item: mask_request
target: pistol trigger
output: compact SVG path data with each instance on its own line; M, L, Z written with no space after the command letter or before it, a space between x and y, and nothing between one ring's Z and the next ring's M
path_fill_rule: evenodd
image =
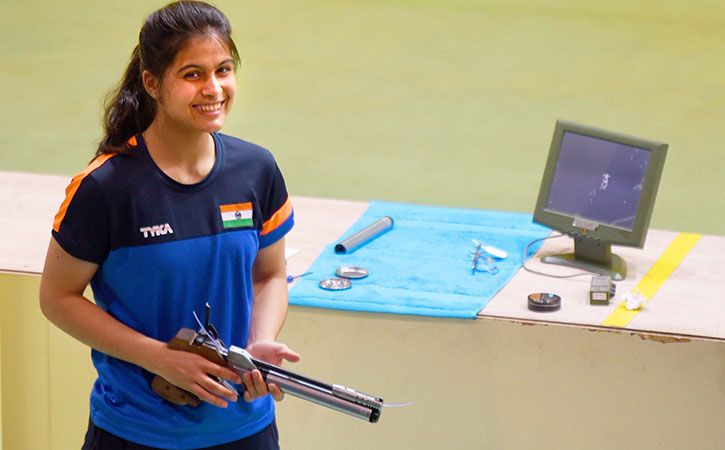
M240 392L233 384L228 381L224 379L220 378L217 382L222 385L239 396Z

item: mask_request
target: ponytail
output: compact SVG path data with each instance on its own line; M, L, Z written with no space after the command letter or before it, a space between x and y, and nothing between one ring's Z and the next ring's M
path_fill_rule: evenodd
M132 54L131 60L120 83L109 95L104 105L103 125L104 131L104 136L100 143L96 153L97 156L106 153L122 152L127 149L127 141L133 136L145 130L152 123L155 113L155 102L148 94L144 88L141 75L142 71L142 66L139 47L137 45Z

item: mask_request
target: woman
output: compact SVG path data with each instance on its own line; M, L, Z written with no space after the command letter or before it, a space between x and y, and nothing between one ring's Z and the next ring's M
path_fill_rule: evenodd
M271 154L258 146L218 133L232 107L239 58L227 19L219 10L203 2L183 1L170 4L147 17L125 76L106 108L104 120L105 135L91 164L73 179L55 219L39 293L42 312L61 329L93 348L92 358L98 374L91 396L91 418L84 448L278 448L273 401L283 398L277 386L266 384L257 370L242 379L234 372L194 354L167 349L166 344L181 327L197 328L193 313L202 314L206 303L211 305L211 320L224 343L244 347L256 358L278 365L284 360L297 361L300 357L276 339L287 314L287 290L284 256L284 236L292 227L293 213L283 178ZM149 385L155 374L203 399L200 407L176 406L158 397ZM237 392L210 377L243 384L244 400L237 401ZM93 290L95 305L82 296L89 282Z

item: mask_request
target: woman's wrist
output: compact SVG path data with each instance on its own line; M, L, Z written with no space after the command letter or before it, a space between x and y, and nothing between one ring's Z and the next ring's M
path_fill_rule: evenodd
M162 366L162 363L164 359L163 354L168 349L165 343L148 337L144 336L143 340L146 341L139 346L139 350L136 355L135 361L130 361L135 364L154 374L158 374Z

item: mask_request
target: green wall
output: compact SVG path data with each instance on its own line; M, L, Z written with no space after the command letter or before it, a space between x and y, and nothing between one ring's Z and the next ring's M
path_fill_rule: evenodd
M273 2L217 1L230 18L243 57L236 108L224 131L264 145L276 154L293 194L366 200L373 199L531 212L556 118L563 118L670 143L670 150L653 220L655 228L720 233L725 210L720 152L720 122L725 112L725 3L718 1L587 1L573 0L321 1L281 0ZM144 16L163 2L135 1L5 1L0 19L1 91L0 169L69 174L79 171L89 159L100 134L99 120L102 95L120 78Z

